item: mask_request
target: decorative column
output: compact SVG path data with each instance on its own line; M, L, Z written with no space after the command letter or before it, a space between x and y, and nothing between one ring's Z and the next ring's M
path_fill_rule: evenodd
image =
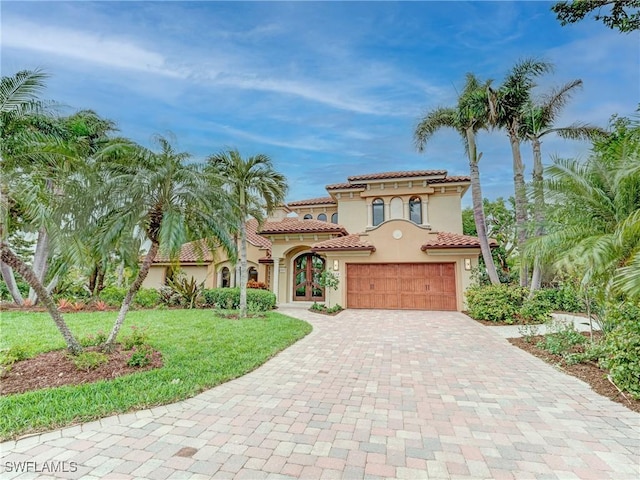
M410 220L410 212L409 199L405 199L407 198L403 199L403 211L404 213L403 218L407 220Z
M382 199L384 203L383 202L384 208L384 220L382 221L386 221L390 219L391 218L390 211L390 198L388 202L383 199Z
M217 270L216 281L216 288L221 288L222 286L222 268L220 268Z
M425 225L429 225L428 212L428 195L425 195L425 197L421 199L422 209L422 224Z
M367 214L367 228L371 228L372 226L372 203L371 199L367 198L366 202Z
M276 304L280 303L279 302L279 269L280 257L273 257L273 292L276 298Z

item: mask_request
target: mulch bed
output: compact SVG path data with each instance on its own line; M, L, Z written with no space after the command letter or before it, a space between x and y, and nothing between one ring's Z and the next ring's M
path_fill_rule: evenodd
M640 413L640 400L633 399L629 394L625 393L626 399L618 390L607 378L607 371L602 369L594 362L588 362L571 365L567 365L562 356L552 354L546 350L537 347L537 343L544 340L544 336L539 335L531 337L531 343L527 342L524 338L513 338L507 339L510 343L535 356L555 366L564 372L580 379L591 386L592 389L599 394L609 398L613 401L620 403L632 410ZM583 335L588 336L588 332L584 332Z
M10 368L0 379L0 394L5 395L65 385L75 385L96 382L100 380L108 380L118 377L162 367L163 363L160 352L154 352L151 363L144 367L133 367L126 365L132 351L123 351L118 344L116 350L109 354L109 361L93 370L83 371L78 369L68 355L67 350L60 350L43 353L35 357L14 363ZM86 348L85 351L95 351L97 348Z

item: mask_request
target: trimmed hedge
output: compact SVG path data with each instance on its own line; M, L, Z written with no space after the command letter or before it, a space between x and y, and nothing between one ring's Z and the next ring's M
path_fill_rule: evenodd
M238 309L240 301L240 288L215 288L213 289L205 289L202 293L205 306L214 308L229 309ZM269 291L258 289L253 289L247 288L247 305L249 310L260 311L267 311L274 308L276 300L275 294Z
M489 321L506 323L510 324L514 322L528 294L527 289L520 287L513 287L506 285L489 285L487 286L478 286L469 288L466 293L469 315L475 319Z
M141 288L136 294L133 302L134 306L145 308L153 308L157 306L161 303L161 296L158 290L151 288ZM99 298L112 307L116 307L121 305L128 291L128 288L111 286L102 290L99 295Z

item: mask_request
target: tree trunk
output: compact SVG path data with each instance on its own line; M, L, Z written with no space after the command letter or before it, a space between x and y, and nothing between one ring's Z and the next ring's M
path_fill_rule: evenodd
M23 305L24 301L22 296L17 286L12 268L4 262L0 261L0 272L3 279L6 284L9 291L14 301L18 305Z
M240 307L239 318L245 318L247 315L247 283L248 279L247 262L247 249L246 226L244 219L240 226L240 254L241 258L240 267Z
M541 153L541 142L537 136L531 136L530 139L532 143L533 155L533 172L532 177L533 181L534 203L535 237L544 236L545 206L543 180L543 167ZM534 260L534 268L531 283L530 298L534 293L540 287L543 273L543 267L540 259L537 255Z
M131 285L123 301L117 318L111 331L109 336L105 342L104 349L108 351L112 350L117 336L135 295L138 291L147 275L154 259L159 249L159 244L153 240L151 246L142 264L135 280Z
M122 287L122 286L124 282L124 261L120 262L117 268L117 276L116 285L118 288Z
M57 327L64 339L70 352L75 355L81 352L82 348L69 329L57 308L52 297L48 293L31 268L27 265L4 243L1 243L0 260L8 265L12 268L33 288L41 302L44 304Z
M472 130L468 129L466 133L469 151L469 161L474 219L483 257L489 278L492 284L496 285L500 283L499 277L497 273L487 234L486 223L484 212L479 171L478 163L479 159L477 152L475 140L475 134Z
M514 186L515 200L515 209L518 253L520 260L520 286L526 287L528 283L528 271L527 264L524 257L524 245L527 239L526 225L527 217L527 207L526 190L524 178L524 167L521 156L520 147L520 142L517 135L518 127L516 124L509 132L509 135L513 159Z
M49 247L49 238L46 230L44 227L39 229L34 257L33 266L33 271L40 283L44 283L48 265ZM36 291L31 287L28 299L34 304L39 300Z

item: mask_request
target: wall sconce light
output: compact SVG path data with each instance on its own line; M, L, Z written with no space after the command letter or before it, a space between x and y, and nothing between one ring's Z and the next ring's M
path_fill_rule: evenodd
M469 258L465 258L464 261L464 267L467 271L471 270L471 259Z
M333 263L333 270L335 271L339 270L339 262L338 260L334 260Z

